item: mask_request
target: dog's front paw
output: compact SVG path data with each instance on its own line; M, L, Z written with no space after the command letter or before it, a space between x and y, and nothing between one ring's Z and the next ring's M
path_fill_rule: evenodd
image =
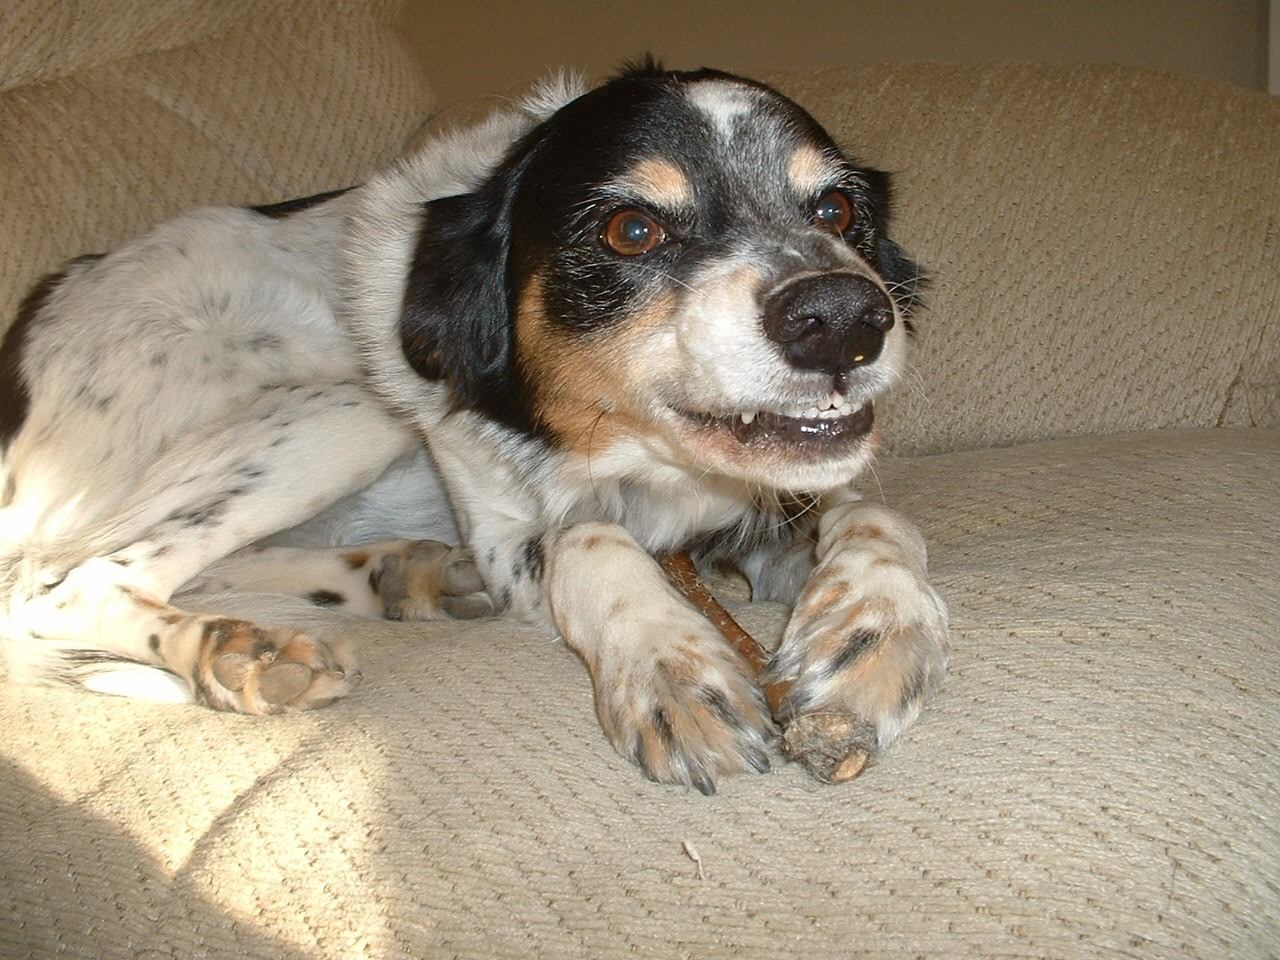
M284 628L261 628L249 622L226 618L197 618L189 629L199 630L199 649L194 678L197 700L217 709L250 714L273 714L289 709L311 709L324 706L349 693L362 679L349 652L340 645L330 645L295 630Z
M912 624L878 628L870 625L841 629L818 639L804 651L780 655L765 678L765 683L791 683L775 715L784 728L782 746L786 757L801 762L815 778L827 782L844 782L857 776L912 723L943 676L947 662L945 635L936 625ZM794 646L805 645L802 638Z
M617 750L637 764L649 778L658 782L691 785L706 795L714 794L718 777L744 771L768 772L770 765L768 747L776 735L764 699L745 666L714 630L687 631L679 640L662 645L651 657L633 649L598 665L594 672L598 710L603 728Z
M386 618L397 620L474 619L492 615L494 609L475 564L468 551L437 541L409 541L401 551L387 554L375 578L377 590Z
M923 544L887 523L848 526L844 540L815 571L792 616L782 642L762 682L787 690L774 714L783 727L782 751L824 782L841 782L855 778L913 722L946 673L949 643L945 606L924 577Z

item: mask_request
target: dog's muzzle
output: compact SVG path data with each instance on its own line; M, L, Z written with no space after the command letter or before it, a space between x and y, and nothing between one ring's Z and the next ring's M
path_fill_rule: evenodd
M853 273L831 273L802 277L784 284L770 295L764 305L764 328L767 336L781 346L788 362L799 370L826 373L838 378L856 367L873 362L882 350L885 335L895 323L893 307L887 295L871 280Z

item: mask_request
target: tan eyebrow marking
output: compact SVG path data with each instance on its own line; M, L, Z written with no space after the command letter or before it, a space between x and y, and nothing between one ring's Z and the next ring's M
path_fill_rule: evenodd
M689 179L681 169L669 161L658 158L648 158L621 176L617 185L635 193L639 198L669 209L687 208L693 205L693 190Z
M804 194L813 193L828 186L833 178L834 170L830 158L822 151L810 145L804 145L795 150L788 161L788 176L799 192Z

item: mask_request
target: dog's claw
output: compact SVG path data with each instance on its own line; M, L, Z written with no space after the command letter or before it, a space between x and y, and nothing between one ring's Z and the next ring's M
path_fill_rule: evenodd
M697 771L691 777L692 785L701 793L705 796L712 796L716 794L716 787L713 779L703 771Z

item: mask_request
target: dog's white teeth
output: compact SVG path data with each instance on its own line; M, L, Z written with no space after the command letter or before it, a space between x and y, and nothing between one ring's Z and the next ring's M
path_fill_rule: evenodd
M797 406L781 407L771 411L772 415L784 418L809 420L824 419L841 419L849 416L858 410L849 401L839 394L833 394L820 406L816 404L805 407ZM760 414L759 410L737 414L743 426L752 424Z
M858 410L844 397L837 393L831 396L825 407L820 410L812 408L805 413L805 417L824 419L842 419L850 416Z
M835 418L835 417L844 418L856 412L856 408L842 395L838 393L833 393L829 399L827 408L822 413L823 416Z

